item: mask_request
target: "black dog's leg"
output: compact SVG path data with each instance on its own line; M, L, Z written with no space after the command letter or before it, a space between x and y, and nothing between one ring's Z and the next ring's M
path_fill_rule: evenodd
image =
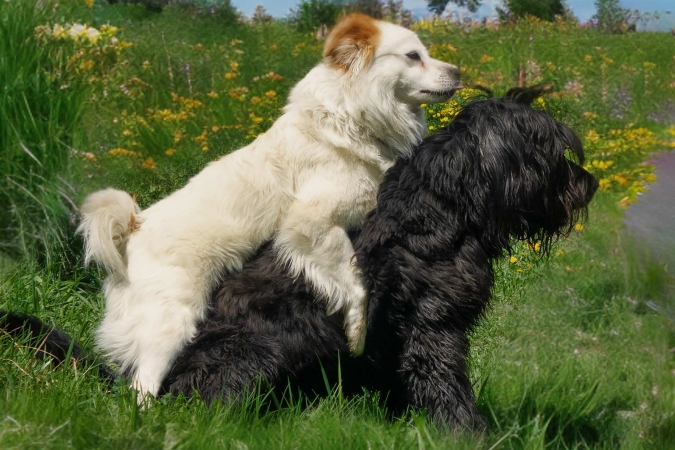
M403 380L406 385L407 402L412 405L426 409L431 420L438 426L472 431L485 429L485 423L478 411L467 370L467 360L469 349L469 343L464 333L445 330L434 330L411 328L400 359Z
M213 335L202 336L188 346L180 357L163 383L163 392L169 391L175 395L182 394L189 396L196 390L207 404L213 401L237 402L242 400L256 389L262 379L264 391L268 385L276 382L280 375L280 369L284 365L277 343L263 336L228 329L223 332Z

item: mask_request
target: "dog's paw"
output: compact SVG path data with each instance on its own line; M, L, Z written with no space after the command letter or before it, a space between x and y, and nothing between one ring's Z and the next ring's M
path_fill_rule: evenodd
M353 317L347 324L345 329L348 341L348 345L352 356L358 356L362 354L364 350L367 330L365 321L365 317L361 316L355 321Z

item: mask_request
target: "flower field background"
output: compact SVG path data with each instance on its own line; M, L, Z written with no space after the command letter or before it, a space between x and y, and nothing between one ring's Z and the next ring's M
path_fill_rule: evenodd
M498 28L425 21L413 24L433 56L462 66L465 85L486 85L498 94L519 83L552 83L557 91L535 104L578 130L588 152L587 168L598 177L601 186L585 224L577 224L570 240L556 246L549 259L542 259L537 245L516 247L509 260L499 263L494 305L472 338L472 376L481 410L490 423L490 431L481 437L457 436L428 426L421 410L391 421L370 392L356 399L343 399L337 391L309 408L294 406L264 414L260 410L264 389L244 406L205 405L198 400L162 398L147 410L138 410L131 391L122 383L109 389L99 384L92 370L73 365L55 370L25 345L0 334L0 448L223 448L669 448L675 440L675 338L672 278L622 231L622 214L655 179L650 154L675 148L675 37L665 34L636 33L609 35L571 23L529 20ZM88 346L103 309L99 270L82 268L81 242L73 236L77 204L92 190L108 186L126 189L145 207L178 188L207 163L251 141L278 117L291 87L321 58L322 42L279 21L253 25L213 10L174 5L157 14L135 5L20 0L0 3L0 165L0 307L33 313L79 337ZM483 95L481 90L466 88L447 104L425 105L430 132L449 123L466 101Z

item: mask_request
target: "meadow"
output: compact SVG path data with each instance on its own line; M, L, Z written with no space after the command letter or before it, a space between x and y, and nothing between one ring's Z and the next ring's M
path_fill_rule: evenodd
M465 85L486 85L499 94L517 83L552 83L558 91L535 104L576 129L585 143L588 167L601 182L586 223L577 224L569 240L556 245L549 258L542 258L538 246L517 245L509 259L498 263L493 305L472 338L471 372L478 403L491 428L484 436L458 436L430 426L421 410L390 421L371 392L350 400L328 385L329 396L305 409L298 403L273 412L261 412L264 389L243 405L205 405L199 399L161 398L145 411L138 408L133 394L123 382L108 388L99 383L92 368L73 364L55 369L22 341L0 334L0 448L428 448L549 448L666 449L675 447L675 321L672 277L622 228L623 213L655 179L649 155L675 147L675 36L654 33L602 34L574 23L525 20L510 26L458 25L440 21L418 21L413 26L434 56L462 66ZM0 4L0 170L0 309L23 310L68 331L89 347L104 305L100 290L102 271L83 268L81 242L73 233L77 220L76 205L92 190L112 185L133 193L143 208L178 188L207 163L251 141L276 119L292 85L320 60L322 42L282 21L257 24L242 23L229 13L174 5L157 14L134 5L19 0ZM463 104L482 92L467 87L446 104L425 105L430 132L451 121Z

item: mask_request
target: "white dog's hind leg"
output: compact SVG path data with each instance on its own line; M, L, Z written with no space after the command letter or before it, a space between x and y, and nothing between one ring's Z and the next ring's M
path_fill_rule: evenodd
M168 372L174 360L187 342L194 337L197 323L200 319L192 308L187 308L179 304L175 304L163 310L157 308L145 317L143 322L138 323L135 338L138 350L132 386L140 392L139 401L146 393L156 397L162 382Z
M195 279L194 273L185 268L174 266L164 266L150 260L145 260L146 277L131 278L130 284L112 286L106 293L106 314L98 333L100 348L122 365L122 370L130 370L132 378L132 386L139 391L139 403L147 393L155 397L174 359L196 332L197 323L203 317L210 287L207 279Z

